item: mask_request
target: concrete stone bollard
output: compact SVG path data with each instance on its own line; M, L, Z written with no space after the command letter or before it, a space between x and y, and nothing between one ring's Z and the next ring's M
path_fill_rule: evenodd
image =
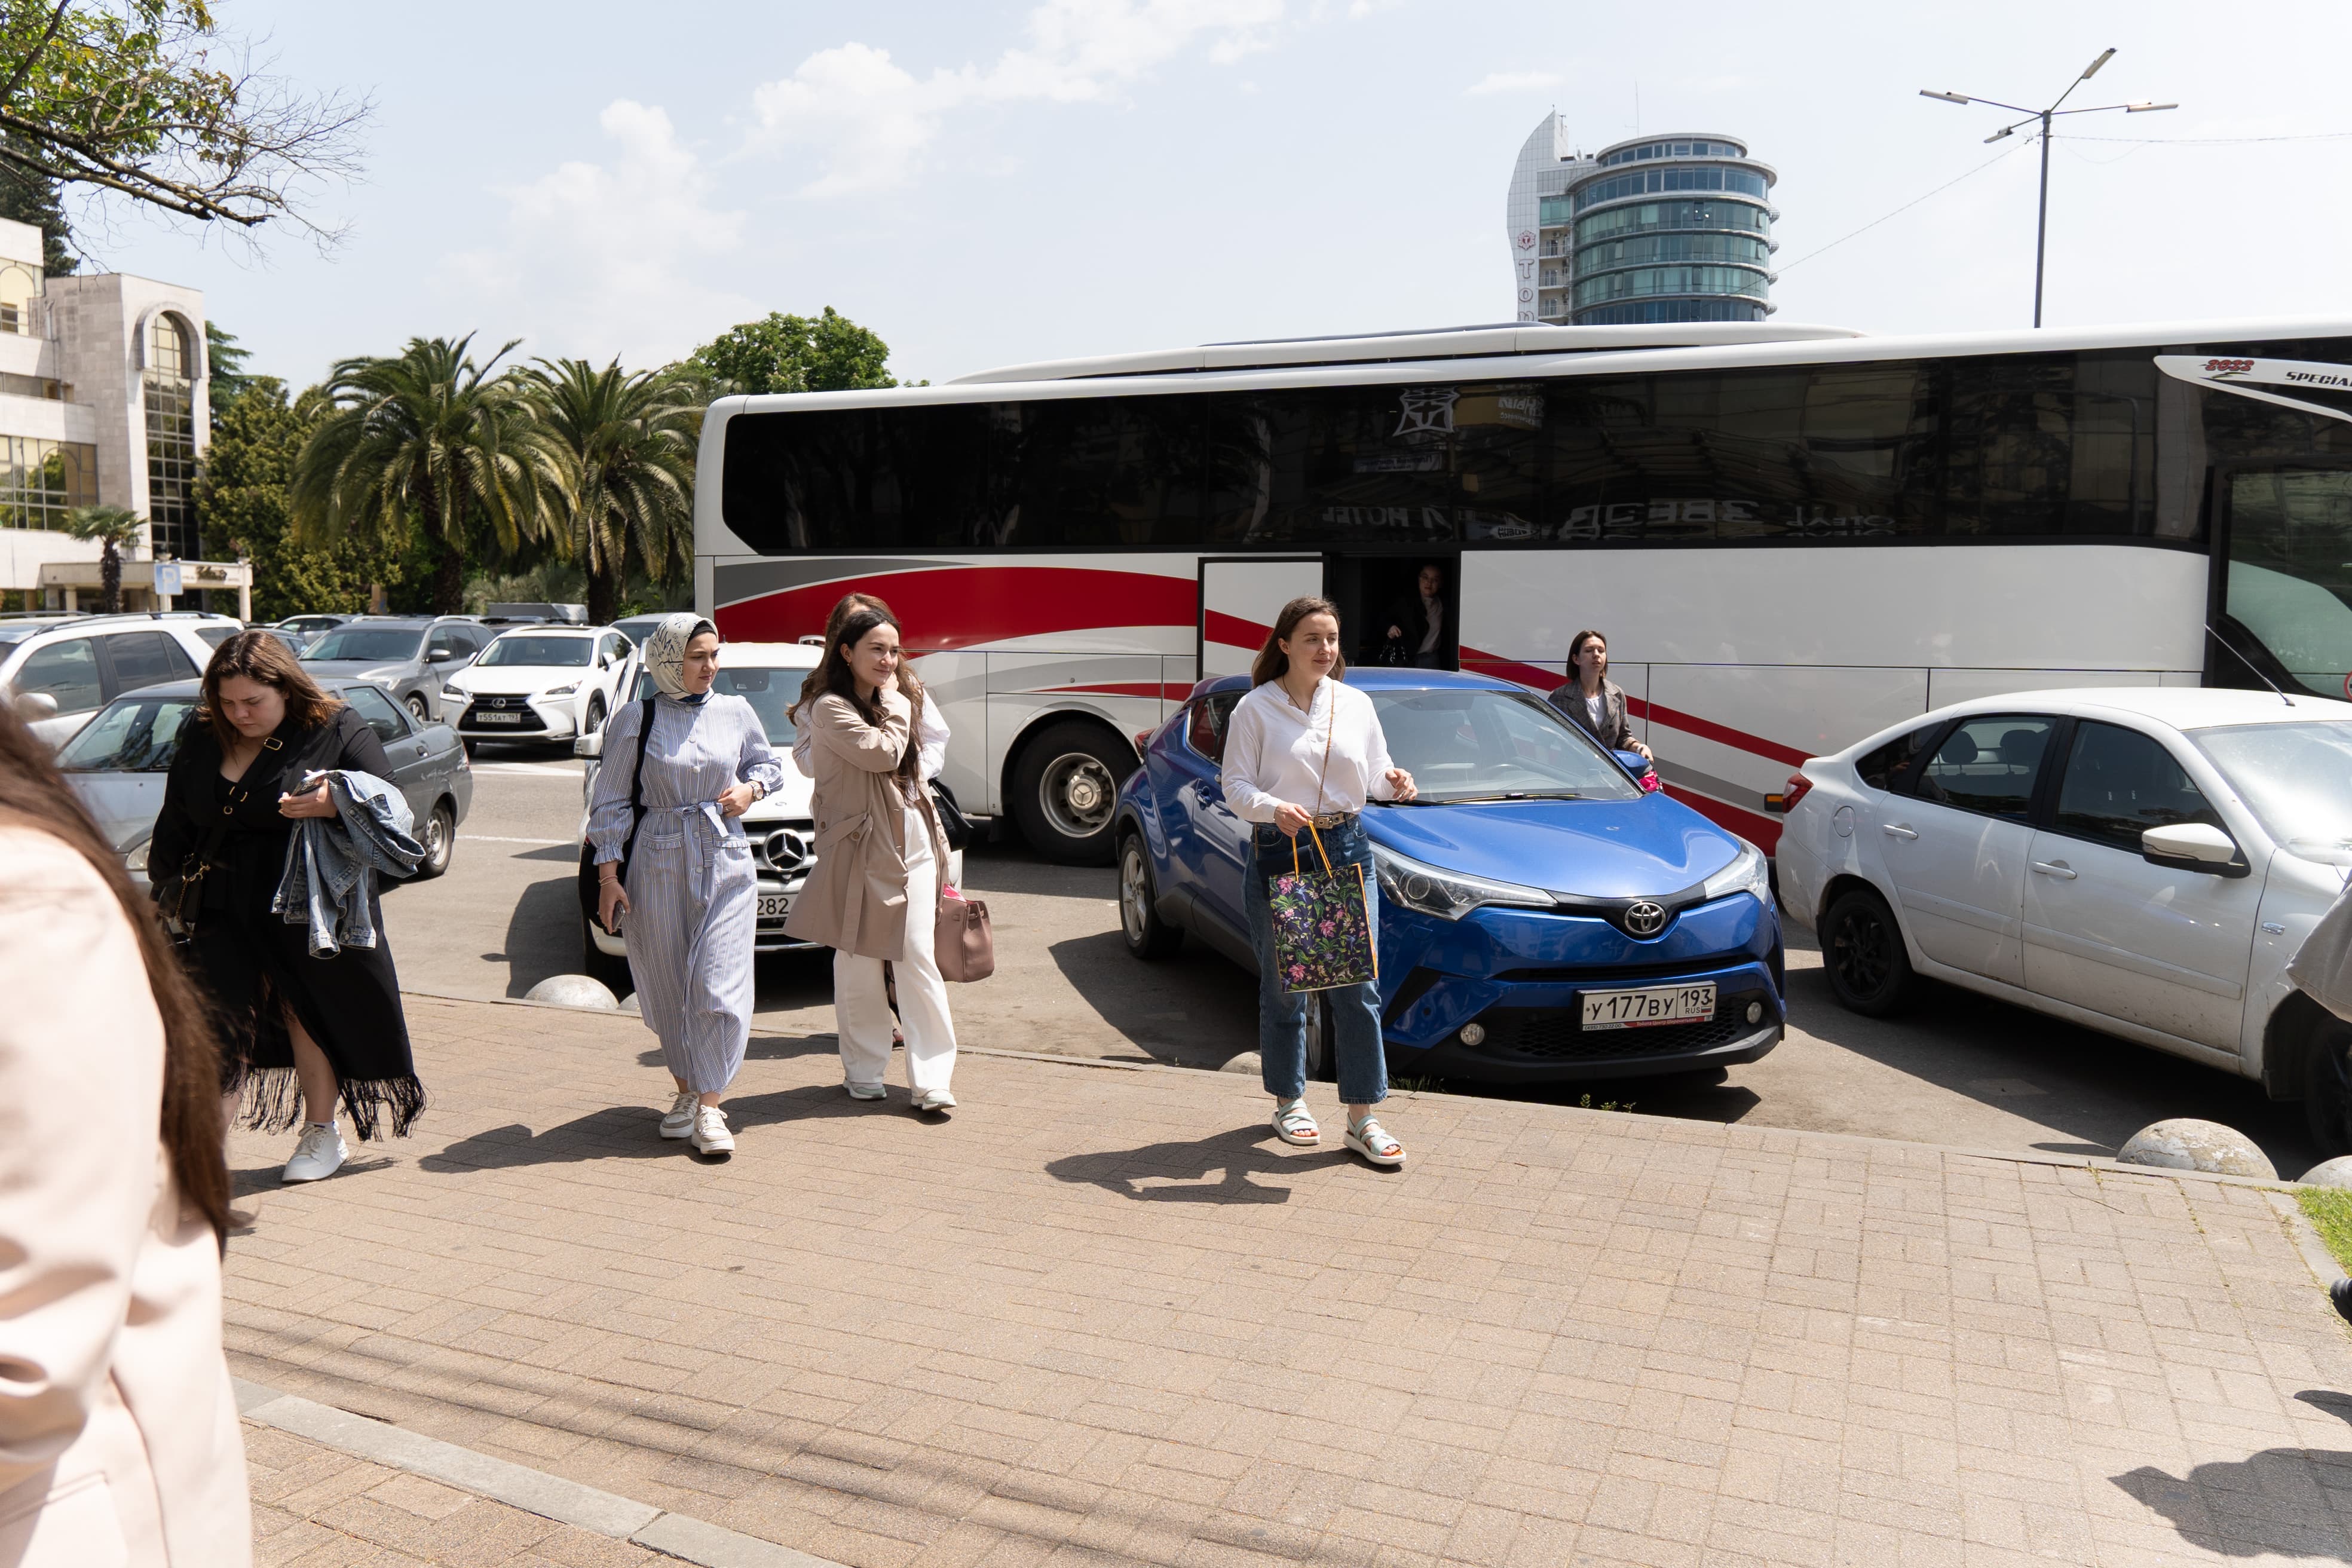
M2352 1156L2339 1156L2312 1166L2298 1179L2302 1184L2352 1190Z
M627 1013L635 1013L639 1011L636 994L632 992L616 1003L616 1010Z
M527 992L526 1000L579 1008L604 1011L616 1011L618 1005L609 987L591 977L580 974L561 974L547 977Z
M2139 1130L2124 1144L2117 1156L2118 1163L2278 1180L2274 1165L2249 1138L2232 1128L2212 1121L2184 1118L2165 1120Z

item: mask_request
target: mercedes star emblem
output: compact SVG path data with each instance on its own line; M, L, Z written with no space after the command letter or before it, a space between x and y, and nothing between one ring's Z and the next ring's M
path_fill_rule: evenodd
M1653 935L1662 929L1666 921L1667 912L1663 906L1652 900L1639 900L1629 906L1624 916L1626 930L1637 936Z

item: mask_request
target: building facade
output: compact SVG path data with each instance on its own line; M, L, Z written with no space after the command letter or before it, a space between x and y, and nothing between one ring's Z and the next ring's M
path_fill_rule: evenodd
M67 510L86 504L121 505L148 521L145 537L123 554L125 607L153 606L157 560L179 562L182 602L226 608L249 593L249 572L243 562L204 562L193 509L193 481L209 437L204 295L199 290L122 274L44 276L41 231L31 226L0 219L0 592L10 605L85 608L99 586L100 546L77 542L62 531Z
M1716 132L1651 135L1614 143L1590 157L1571 148L1561 118L1554 113L1538 126L1521 150L1507 199L1507 232L1513 259L1517 320L1561 324L1763 321L1774 309L1770 301L1774 169L1748 156L1746 142Z

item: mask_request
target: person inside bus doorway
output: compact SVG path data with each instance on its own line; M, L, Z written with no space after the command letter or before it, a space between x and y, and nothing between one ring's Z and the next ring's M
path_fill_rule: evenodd
M1579 631L1570 644L1570 680L1549 692L1549 701L1571 721L1584 728L1609 749L1637 752L1647 763L1654 761L1649 749L1631 729L1625 691L1607 679L1608 657L1606 637L1596 629Z
M1391 605L1385 623L1389 647L1398 651L1382 658L1384 663L1424 668L1451 668L1453 634L1446 610L1444 568L1432 562L1420 566L1412 591L1402 595Z
M1341 629L1336 605L1318 596L1288 601L1252 667L1253 687L1232 711L1220 781L1228 806L1255 827L1244 871L1244 900L1259 968L1259 1017L1262 1082L1276 1101L1272 1128L1286 1144L1320 1147L1321 1132L1305 1103L1307 994L1287 990L1276 961L1268 879L1291 869L1298 834L1311 827L1332 868L1361 868L1367 917L1378 931L1379 895L1369 838L1360 815L1368 798L1412 802L1417 792L1410 773L1393 765L1375 705L1363 691L1342 684ZM1344 1143L1374 1165L1394 1169L1405 1163L1404 1149L1371 1114L1389 1091L1377 985L1370 980L1317 992L1331 1017L1339 1092L1349 1117Z

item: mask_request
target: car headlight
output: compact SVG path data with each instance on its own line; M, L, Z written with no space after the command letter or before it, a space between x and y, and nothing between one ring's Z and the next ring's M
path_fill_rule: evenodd
M548 689L541 694L546 697L561 697L574 694L579 689L580 683L576 680L570 683Z
M1372 852L1382 897L1421 912L1453 921L1485 904L1551 909L1555 900L1541 889L1440 869L1375 844Z
M1761 850L1742 839L1740 851L1728 865L1706 879L1702 888L1702 901L1709 901L1743 891L1754 894L1760 900L1769 902L1769 882L1768 863Z
M124 853L125 870L142 873L148 869L149 850L152 840L142 840Z

